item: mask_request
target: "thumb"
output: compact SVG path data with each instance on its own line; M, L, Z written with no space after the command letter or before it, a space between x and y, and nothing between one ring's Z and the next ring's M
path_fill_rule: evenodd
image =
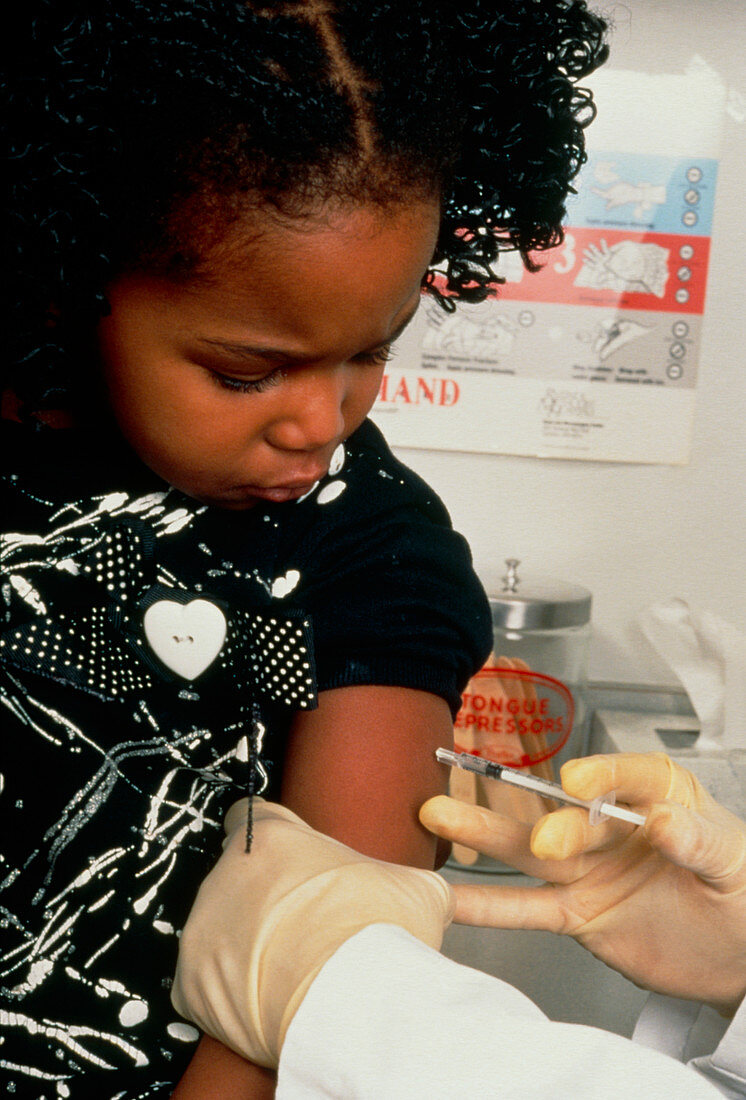
M746 833L734 823L715 821L676 802L660 802L650 807L644 828L649 843L673 863L691 871L717 888L728 889L731 884L727 881L744 868L746 860Z

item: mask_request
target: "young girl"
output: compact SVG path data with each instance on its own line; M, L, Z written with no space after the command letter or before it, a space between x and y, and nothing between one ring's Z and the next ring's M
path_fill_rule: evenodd
M367 420L391 346L412 318L423 287L449 309L452 295L476 301L487 293L499 249L537 250L557 243L569 184L583 161L583 128L593 115L589 95L573 84L603 59L602 25L579 0L396 1L90 0L29 0L9 28L4 135L10 196L2 237L10 243L2 420L0 692L3 704L0 1067L7 1093L32 1099L167 1097L191 1060L198 1036L169 1006L178 933L196 889L219 852L222 812L244 792L265 788L314 827L378 858L432 867L434 842L417 823L417 807L444 784L431 750L448 741L460 691L490 649L489 612L465 546L433 492L395 459ZM270 1078L214 1045L201 1047L179 1095L270 1095Z

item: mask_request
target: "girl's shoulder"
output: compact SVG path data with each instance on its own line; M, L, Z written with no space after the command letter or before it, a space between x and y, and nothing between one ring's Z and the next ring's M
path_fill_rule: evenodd
M328 475L307 499L287 510L285 536L278 558L282 575L277 591L290 606L302 607L312 620L318 655L319 690L356 683L389 683L422 688L445 698L456 712L462 686L488 655L492 640L489 604L475 571L467 541L453 529L445 506L427 484L393 455L378 428L368 421L349 440Z
M358 454L379 479L385 481L393 481L403 495L410 497L426 508L431 508L434 514L442 514L447 518L447 513L444 505L432 488L414 471L403 463L394 455L379 428L371 420L366 420L359 430L351 437L349 450L353 456Z
M427 483L393 454L382 433L369 419L335 453L329 473L299 505L296 516L304 528L309 524L323 528L329 524L345 526L363 525L368 531L373 523L397 515L410 518L411 522L450 528L450 518L443 502Z
M339 592L345 589L359 593L379 591L382 601L397 588L409 599L416 590L458 591L460 599L486 605L483 589L475 574L468 543L453 527L446 506L422 478L394 456L378 428L367 420L348 440L326 476L306 498L296 504L279 506L275 513L280 531L277 559L301 578L296 594L313 590L339 613Z

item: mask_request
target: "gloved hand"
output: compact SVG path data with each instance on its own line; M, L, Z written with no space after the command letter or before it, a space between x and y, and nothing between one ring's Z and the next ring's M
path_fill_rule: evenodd
M453 897L446 882L433 872L373 860L310 828L295 814L281 806L255 799L253 840L250 854L245 851L247 799L234 804L226 815L224 853L201 886L183 933L171 1000L178 1012L225 1045L259 1065L276 1068L287 1028L317 973L342 943L369 924L387 923L399 926L437 950L453 912Z
M531 829L519 822L441 796L425 803L419 815L424 825L438 835L479 850L547 883L538 887L457 885L456 922L504 928L539 929L570 935L598 957L645 989L708 1003L726 1015L733 1013L746 993L746 825L717 803L692 774L661 753L601 755L567 762L561 770L562 785L569 793L589 800L614 791L618 800L647 815L645 825L637 827L610 818L591 827L586 810L569 806L543 817Z

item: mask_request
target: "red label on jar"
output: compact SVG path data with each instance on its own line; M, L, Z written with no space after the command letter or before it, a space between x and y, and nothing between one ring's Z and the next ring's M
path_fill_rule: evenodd
M493 668L483 668L470 681L462 697L462 704L454 724L457 751L467 751L511 767L527 767L551 758L561 750L571 733L574 720L574 702L571 692L561 681L532 670Z

